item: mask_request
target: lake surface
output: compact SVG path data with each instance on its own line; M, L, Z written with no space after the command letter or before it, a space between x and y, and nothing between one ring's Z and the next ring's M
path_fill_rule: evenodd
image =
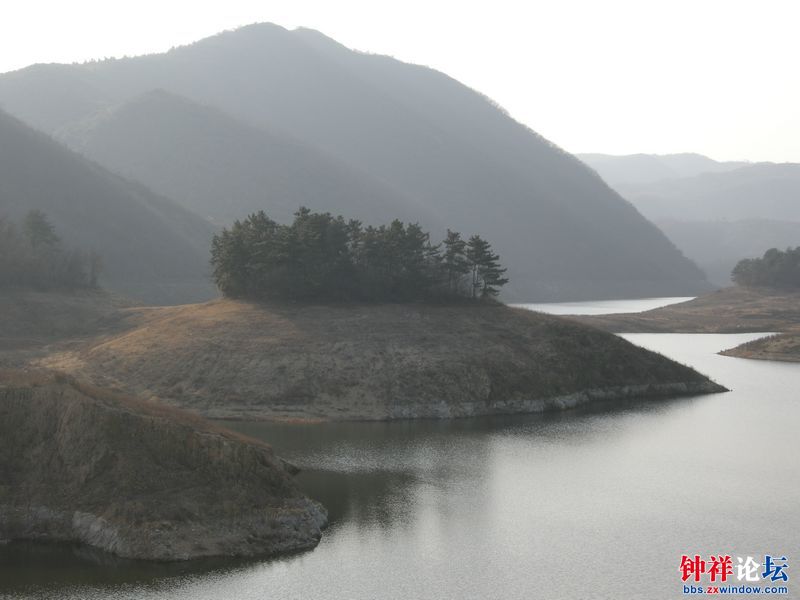
M691 300L695 297L659 297L652 298L574 302L556 303L529 303L511 304L513 306L550 314L562 315L569 314L591 315L629 313L638 313L669 305Z
M0 598L223 599L482 599L673 598L682 596L678 568L682 554L783 555L789 557L789 590L800 596L800 393L800 365L722 357L714 353L761 335L630 334L625 338L700 369L733 392L667 401L632 402L537 416L422 422L296 425L238 423L237 428L270 441L282 455L304 468L299 484L329 508L332 522L319 547L312 552L275 561L214 561L173 565L156 565L122 560L71 546L14 543L0 547Z

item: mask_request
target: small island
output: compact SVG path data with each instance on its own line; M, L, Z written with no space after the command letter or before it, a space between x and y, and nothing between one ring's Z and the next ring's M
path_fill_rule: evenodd
M400 223L364 228L359 222L300 209L291 225L279 225L260 212L215 236L212 255L215 278L226 297L212 302L174 307L126 309L121 331L79 343L39 360L39 366L76 373L102 385L149 397L217 419L336 419L369 420L460 417L561 410L600 400L653 397L663 398L725 391L720 386L687 367L607 333L560 318L508 307L493 299L507 279L490 245L476 235L465 241L451 230L441 245L431 245L429 235L418 226Z
M449 230L440 245L417 225L398 222L376 227L300 209L291 225L279 225L260 212L215 235L211 254L215 280L224 297L206 303L175 306L139 306L97 288L98 259L64 247L44 214L33 213L22 228L0 227L0 241L25 261L0 263L0 384L0 448L3 458L0 485L0 539L75 540L125 557L171 560L220 555L277 555L315 547L326 523L325 509L299 491L291 479L295 470L267 446L204 419L369 420L464 417L563 410L598 401L698 395L726 390L693 370L601 330L561 318L508 307L495 299L508 277L488 241Z

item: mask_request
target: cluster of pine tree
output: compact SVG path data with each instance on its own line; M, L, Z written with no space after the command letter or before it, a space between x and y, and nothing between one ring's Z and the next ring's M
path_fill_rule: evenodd
M458 299L485 299L494 297L508 280L490 244L476 235L464 241L458 233L449 231L442 244L432 245L428 234L417 224L405 224L396 220L389 225L365 226L359 221L299 208L291 225L280 225L261 212L251 215L215 236L212 243L211 261L216 284L225 296L298 300L393 302L426 301L452 301Z
M70 289L96 287L101 265L100 257L96 254L65 248L52 225L42 211L32 210L26 216L20 227L6 218L0 218L0 287L24 287L42 290L61 288Z
M732 278L737 284L745 286L760 286L782 288L800 288L800 246L793 249L788 247L784 252L774 248L767 251L762 258L748 259L741 260L732 271Z

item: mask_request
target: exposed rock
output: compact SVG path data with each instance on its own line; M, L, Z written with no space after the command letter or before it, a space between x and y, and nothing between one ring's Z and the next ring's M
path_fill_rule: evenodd
M327 517L323 507L303 495L292 482L289 467L264 444L169 407L109 393L62 376L0 374L0 539L75 540L124 557L169 560L218 555L274 555L313 548L318 542Z

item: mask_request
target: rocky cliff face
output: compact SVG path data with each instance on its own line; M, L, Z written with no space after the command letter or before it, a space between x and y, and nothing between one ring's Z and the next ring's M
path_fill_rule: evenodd
M568 408L599 399L673 396L709 393L724 389L691 369L636 346L616 336L562 319L504 306L430 306L418 305L278 306L224 300L198 305L149 309L131 317L137 326L121 334L95 340L82 348L48 357L45 365L77 372L108 385L147 395L217 418L271 418L280 417L354 419L435 418L531 412Z
M300 493L291 480L293 468L274 455L268 445L249 439L173 409L105 392L63 377L19 375L0 373L0 539L76 540L125 557L170 560L217 555L261 555L287 553L315 547L326 522L326 510Z

